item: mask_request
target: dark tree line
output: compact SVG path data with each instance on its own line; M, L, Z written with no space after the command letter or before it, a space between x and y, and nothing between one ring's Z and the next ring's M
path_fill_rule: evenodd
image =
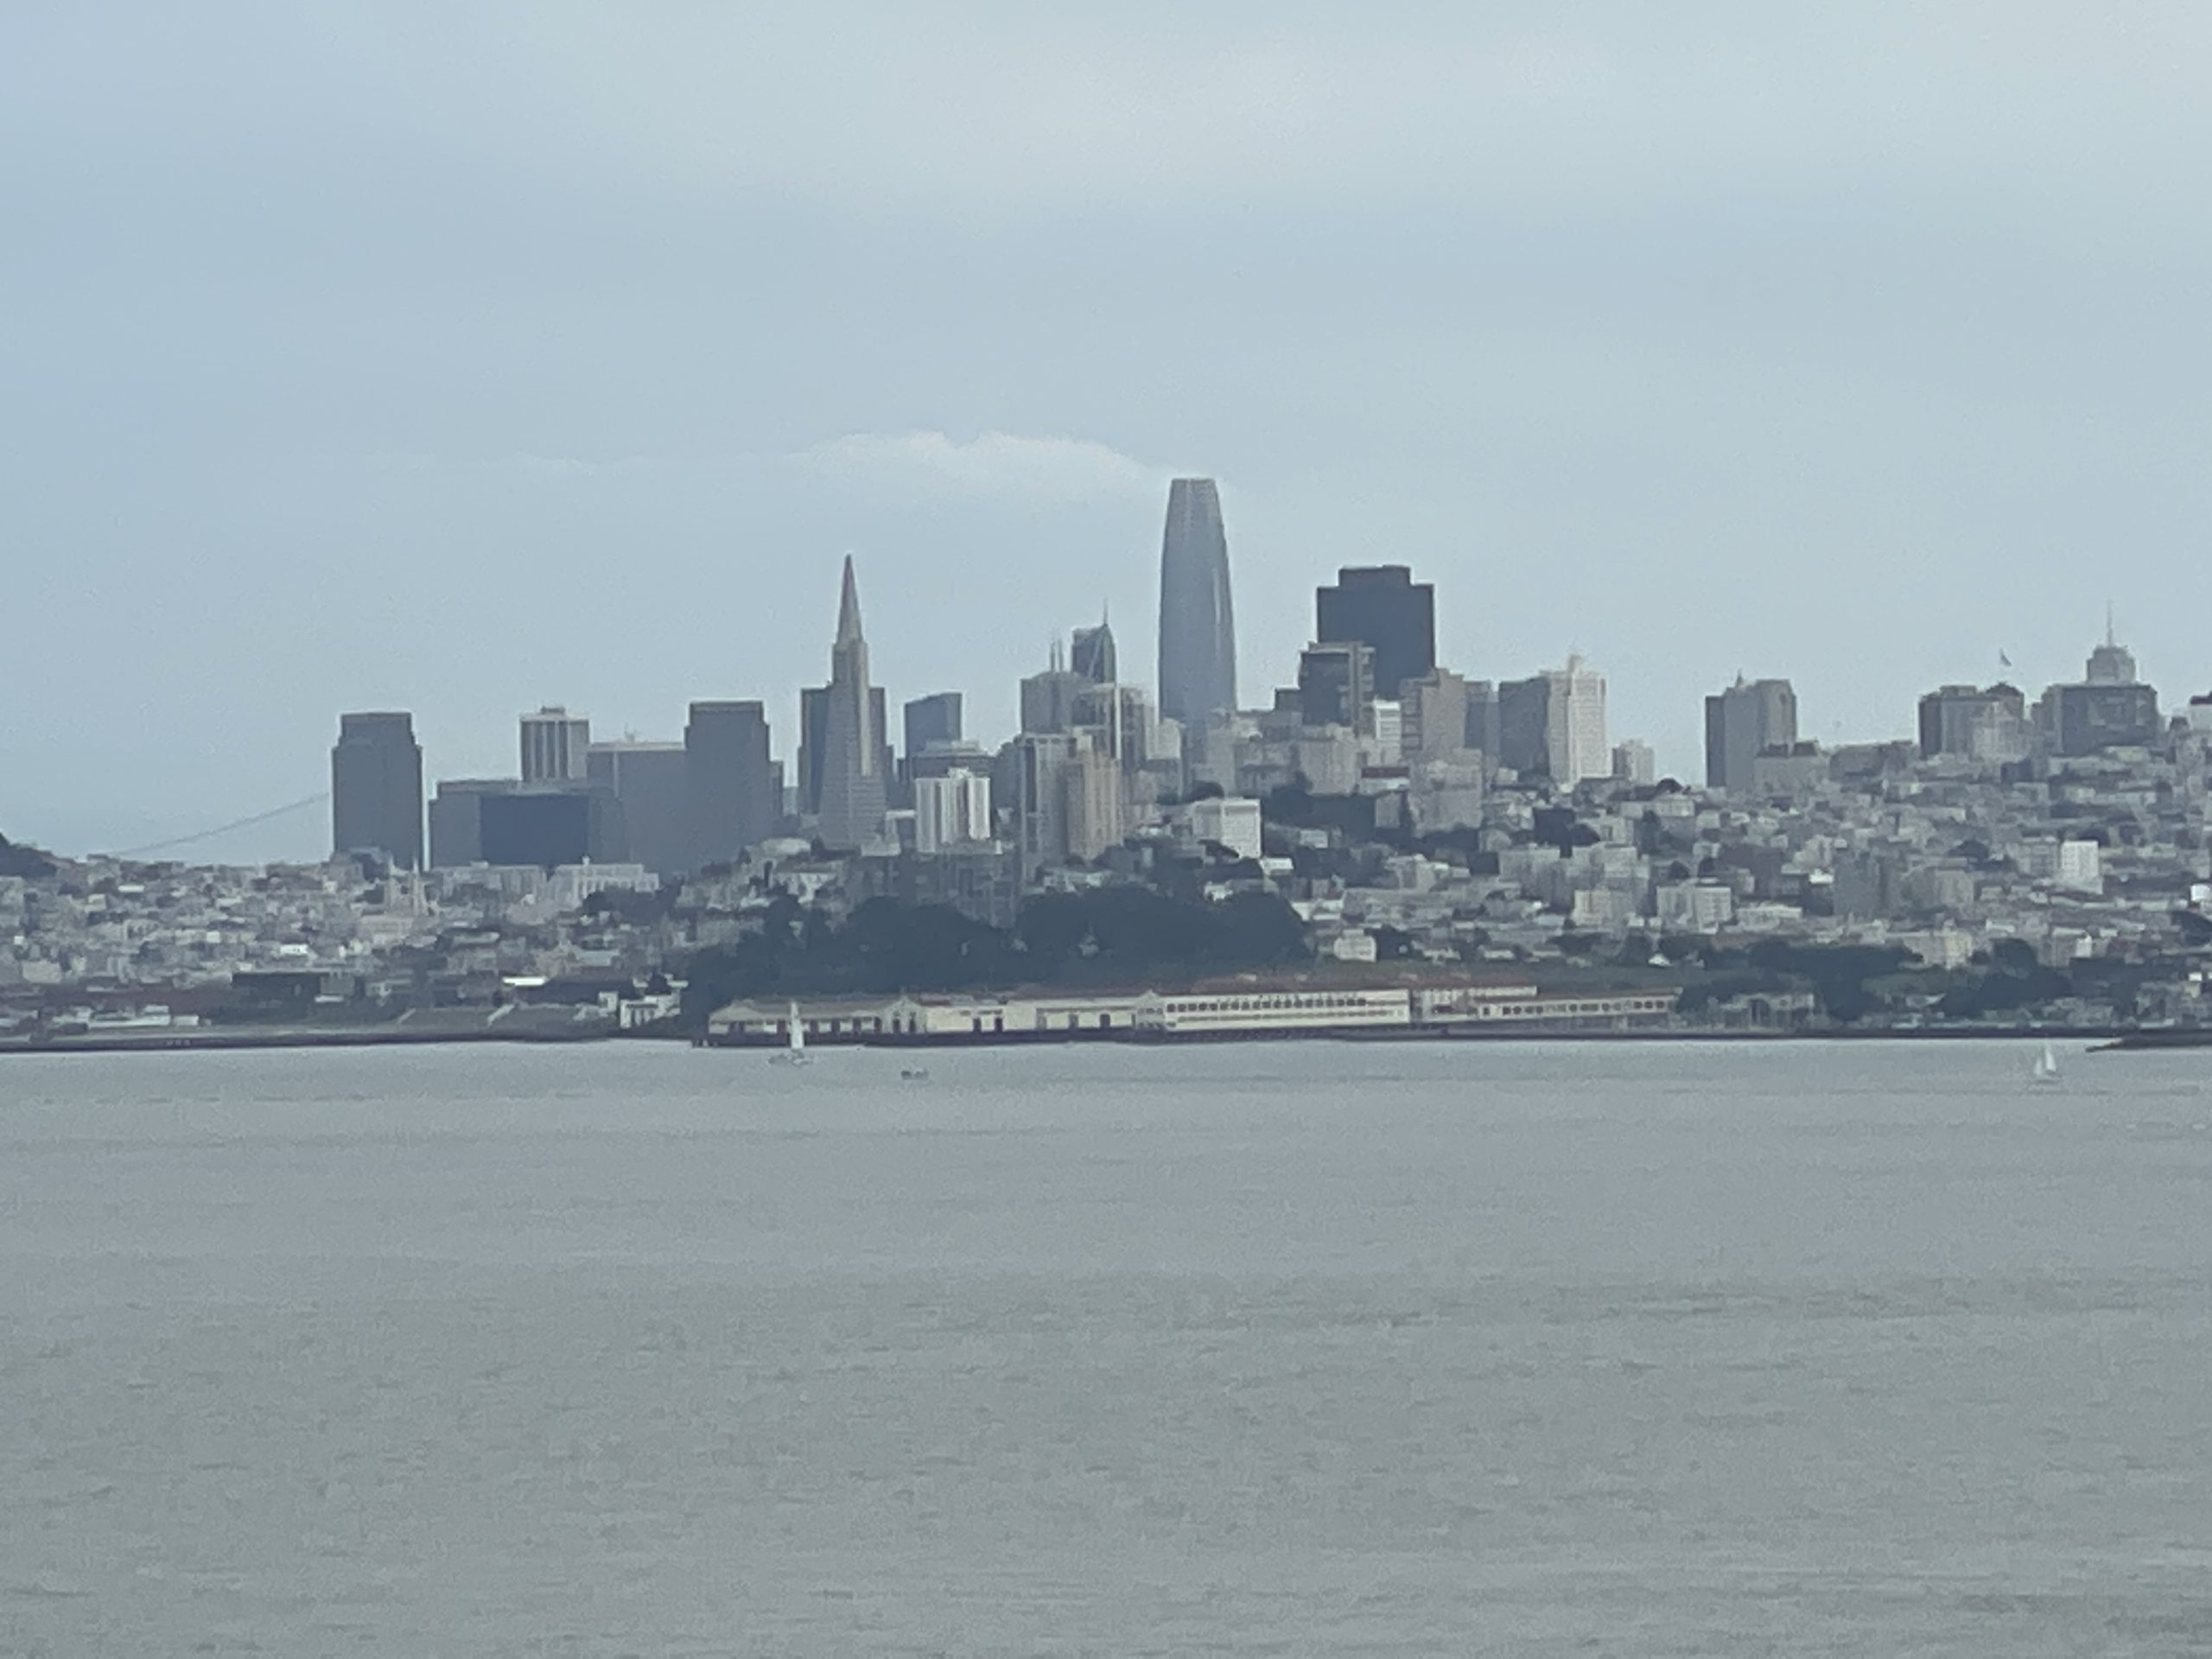
M1118 886L1033 897L1025 905L1013 930L999 930L946 907L905 906L884 898L860 905L842 925L786 897L771 905L760 930L730 945L702 950L688 964L683 1019L696 1027L714 1008L733 1000L846 994L869 995L1001 989L1024 985L1078 986L1170 984L1211 974L1303 962L1311 955L1303 925L1284 900L1272 894L1239 893L1217 904L1180 899L1141 887Z

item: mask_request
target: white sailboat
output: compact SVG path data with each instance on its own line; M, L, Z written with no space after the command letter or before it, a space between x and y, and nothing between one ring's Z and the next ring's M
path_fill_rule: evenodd
M2046 1040L2043 1045L2032 1065L2031 1075L2031 1080L2037 1083L2055 1083L2059 1080L2060 1073L2057 1058L2050 1044Z
M794 1001L790 1005L787 1016L787 1046L771 1057L772 1065L800 1065L809 1063L810 1057L806 1052L804 1026L798 1004Z

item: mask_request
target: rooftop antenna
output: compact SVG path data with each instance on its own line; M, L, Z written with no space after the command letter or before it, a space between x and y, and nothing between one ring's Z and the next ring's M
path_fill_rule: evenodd
M2107 607L2106 645L2109 646L2115 645L2113 608L2112 602L2108 601Z

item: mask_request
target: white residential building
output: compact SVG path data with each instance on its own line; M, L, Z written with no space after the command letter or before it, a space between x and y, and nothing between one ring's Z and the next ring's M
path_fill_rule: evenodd
M915 850L924 855L934 855L958 845L990 841L994 833L989 778L958 766L941 776L915 779Z
M1734 896L1728 886L1714 881L1694 881L1660 887L1657 892L1657 919L1662 926L1698 932L1712 932L1729 925L1734 916Z
M1580 656L1572 656L1564 669L1547 671L1549 691L1545 719L1550 774L1555 784L1567 788L1585 779L1608 777L1611 772L1611 754L1608 742L1605 703L1606 690L1604 677L1585 665Z
M1211 842L1223 846L1239 857L1257 859L1262 852L1261 803L1250 798L1224 797L1199 799L1177 809L1178 826L1189 839L1198 843Z
M2101 848L2097 842L2084 839L2064 840L2059 845L2055 879L2056 885L2076 891L2101 893L2103 887Z
M1377 698L1370 706L1370 716L1373 726L1371 751L1379 764L1394 765L1400 763L1403 751L1404 715L1403 707L1400 701Z
M580 910L588 898L601 892L652 893L660 888L659 876L633 862L562 866L549 873L537 895L540 904L554 913L567 913Z

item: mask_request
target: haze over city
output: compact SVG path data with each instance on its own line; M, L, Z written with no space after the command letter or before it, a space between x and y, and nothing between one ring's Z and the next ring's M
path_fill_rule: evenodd
M518 711L556 702L589 712L595 733L674 736L693 698L766 699L779 755L796 747L798 689L821 679L843 554L863 571L874 679L897 700L957 687L987 738L1013 730L1016 682L1104 607L1147 677L1168 478L1222 480L1246 701L1294 678L1316 586L1344 564L1408 563L1436 588L1439 658L1500 681L1586 655L1609 678L1612 723L1685 778L1698 770L1702 698L1738 671L1792 679L1811 739L1903 737L1927 687L1995 677L2002 651L2029 687L2073 677L2112 605L2145 672L2178 702L2209 680L2195 607L2208 518L2204 191L2212 130L2199 78L2212 16L2177 4L2101 16L2037 6L1814 22L1760 7L1394 11L1127 9L1082 21L957 9L597 14L567 9L153 14L127 33L73 9L13 9L0 23L0 180L15 234L0 278L8 649L0 704L0 832L67 849L154 843L325 788L335 710L407 708L438 777L511 771ZM214 860L319 855L330 824L315 810L194 848Z

